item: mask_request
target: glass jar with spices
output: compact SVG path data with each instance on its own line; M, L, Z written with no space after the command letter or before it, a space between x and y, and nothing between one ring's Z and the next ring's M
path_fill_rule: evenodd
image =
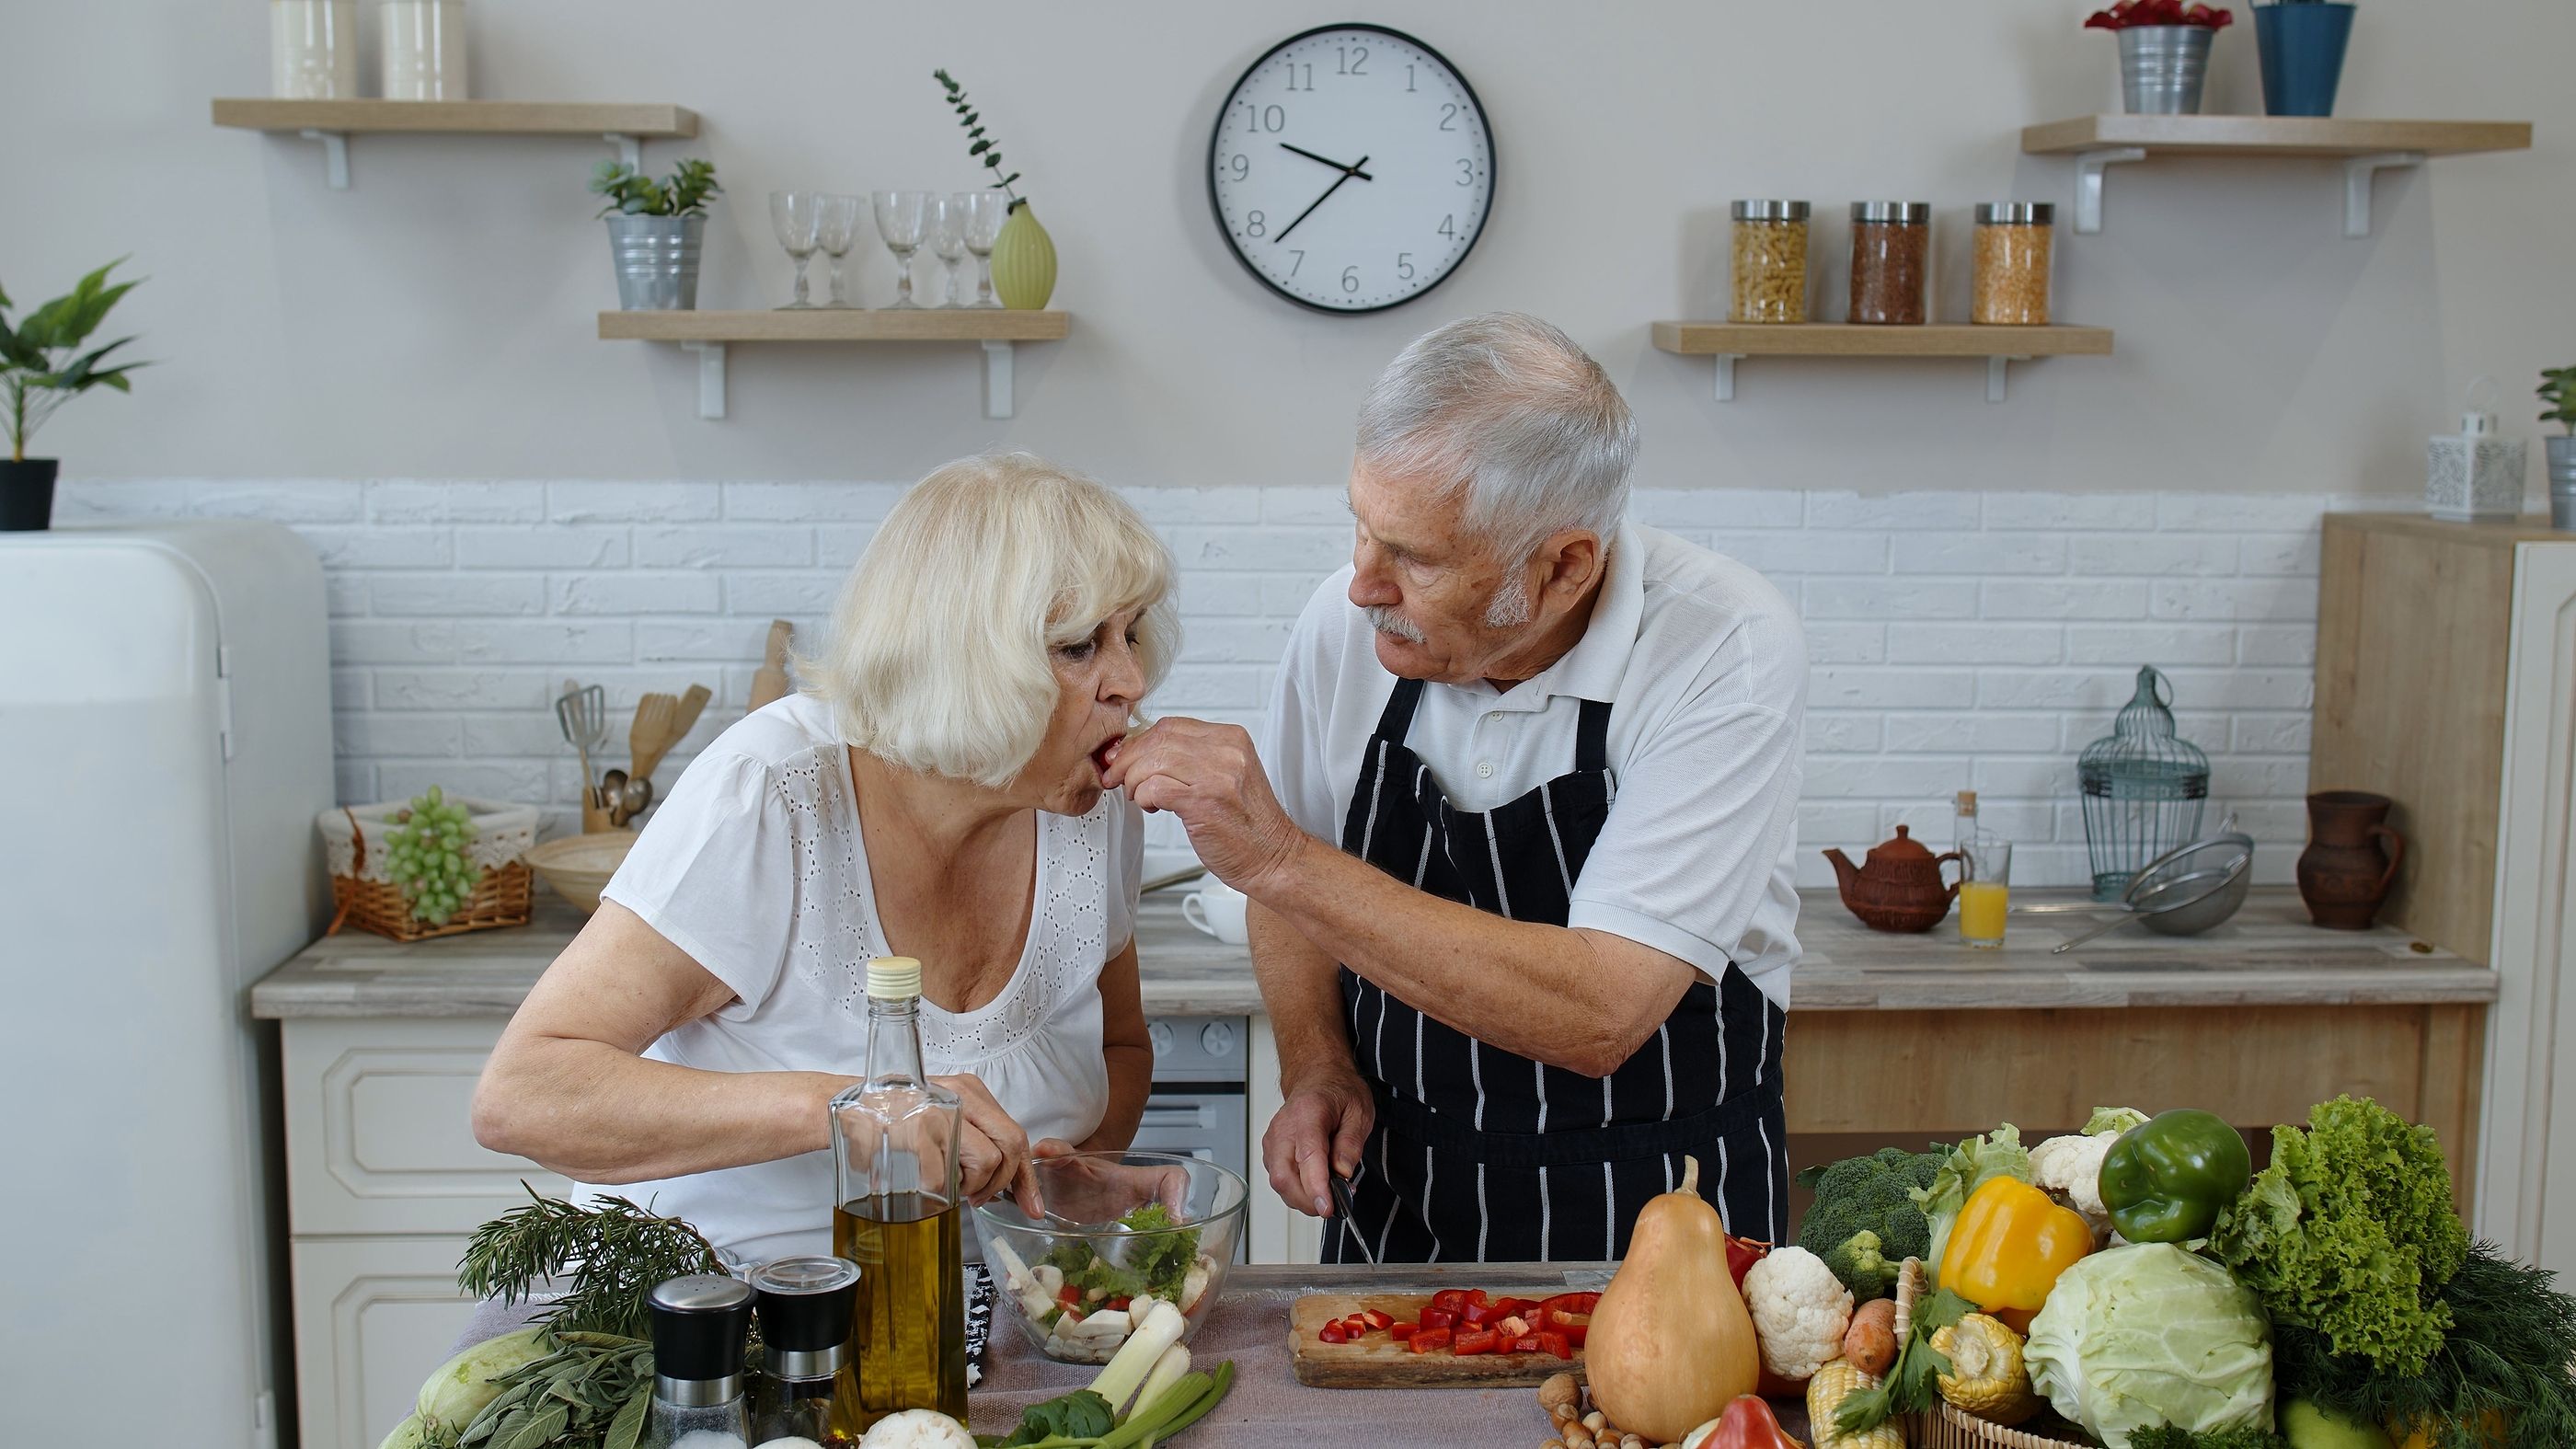
M1926 320L1926 285L1929 269L1931 207L1926 203L1856 202L1851 205L1850 282L1848 318L1851 323L1878 325L1922 325Z
M1740 323L1801 323L1808 319L1807 274L1810 203L1794 200L1739 200L1732 204L1731 320Z
M1972 276L1972 321L1978 324L2040 326L2050 323L2049 291L2053 242L2053 206L2049 203L1985 203L1976 206Z

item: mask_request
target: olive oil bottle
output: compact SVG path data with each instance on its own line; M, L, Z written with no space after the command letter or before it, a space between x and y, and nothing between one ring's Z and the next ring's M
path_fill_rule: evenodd
M854 1442L882 1417L907 1409L934 1409L963 1422L967 1413L961 1195L958 1173L962 1105L956 1095L927 1080L918 1030L919 963L911 958L879 958L867 966L870 1012L866 1078L836 1096L830 1107L837 1188L832 1230L835 1253L860 1265L860 1282L853 1308L852 1351L836 1382L831 1428Z

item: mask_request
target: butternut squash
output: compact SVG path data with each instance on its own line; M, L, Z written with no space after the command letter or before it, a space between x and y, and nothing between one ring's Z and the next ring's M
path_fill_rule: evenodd
M1650 1200L1638 1213L1628 1253L1594 1310L1584 1352L1594 1403L1611 1422L1654 1443L1676 1443L1694 1428L1720 1415L1736 1398L1755 1393L1761 1366L1753 1322L1729 1271L1724 1227L1718 1210L1696 1194L1698 1162L1688 1157L1679 1189Z

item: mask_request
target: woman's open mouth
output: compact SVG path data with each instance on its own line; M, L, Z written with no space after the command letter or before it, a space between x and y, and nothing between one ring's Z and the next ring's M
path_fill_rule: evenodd
M1096 769L1104 778L1111 765L1112 757L1117 747L1123 742L1125 735L1121 734L1109 738L1091 752L1090 758Z

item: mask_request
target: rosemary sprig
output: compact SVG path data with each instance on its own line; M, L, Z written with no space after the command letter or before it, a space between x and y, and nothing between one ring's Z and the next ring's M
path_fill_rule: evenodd
M968 99L962 86L943 69L934 71L934 77L942 86L961 126L965 128L970 139L969 156L979 156L996 178L990 185L1003 191L1010 198L1007 210L1015 211L1026 203L1011 190L1011 183L1019 179L1021 172L1002 173L1002 158L997 139L987 135L979 114Z
M675 1276L726 1271L710 1242L681 1219L657 1216L628 1200L606 1196L587 1206L545 1198L522 1182L532 1201L478 1227L458 1266L458 1287L476 1299L498 1296L506 1306L525 1300L544 1282L573 1268L570 1292L535 1316L559 1333L592 1332L643 1340L651 1335L645 1295L658 1283Z

